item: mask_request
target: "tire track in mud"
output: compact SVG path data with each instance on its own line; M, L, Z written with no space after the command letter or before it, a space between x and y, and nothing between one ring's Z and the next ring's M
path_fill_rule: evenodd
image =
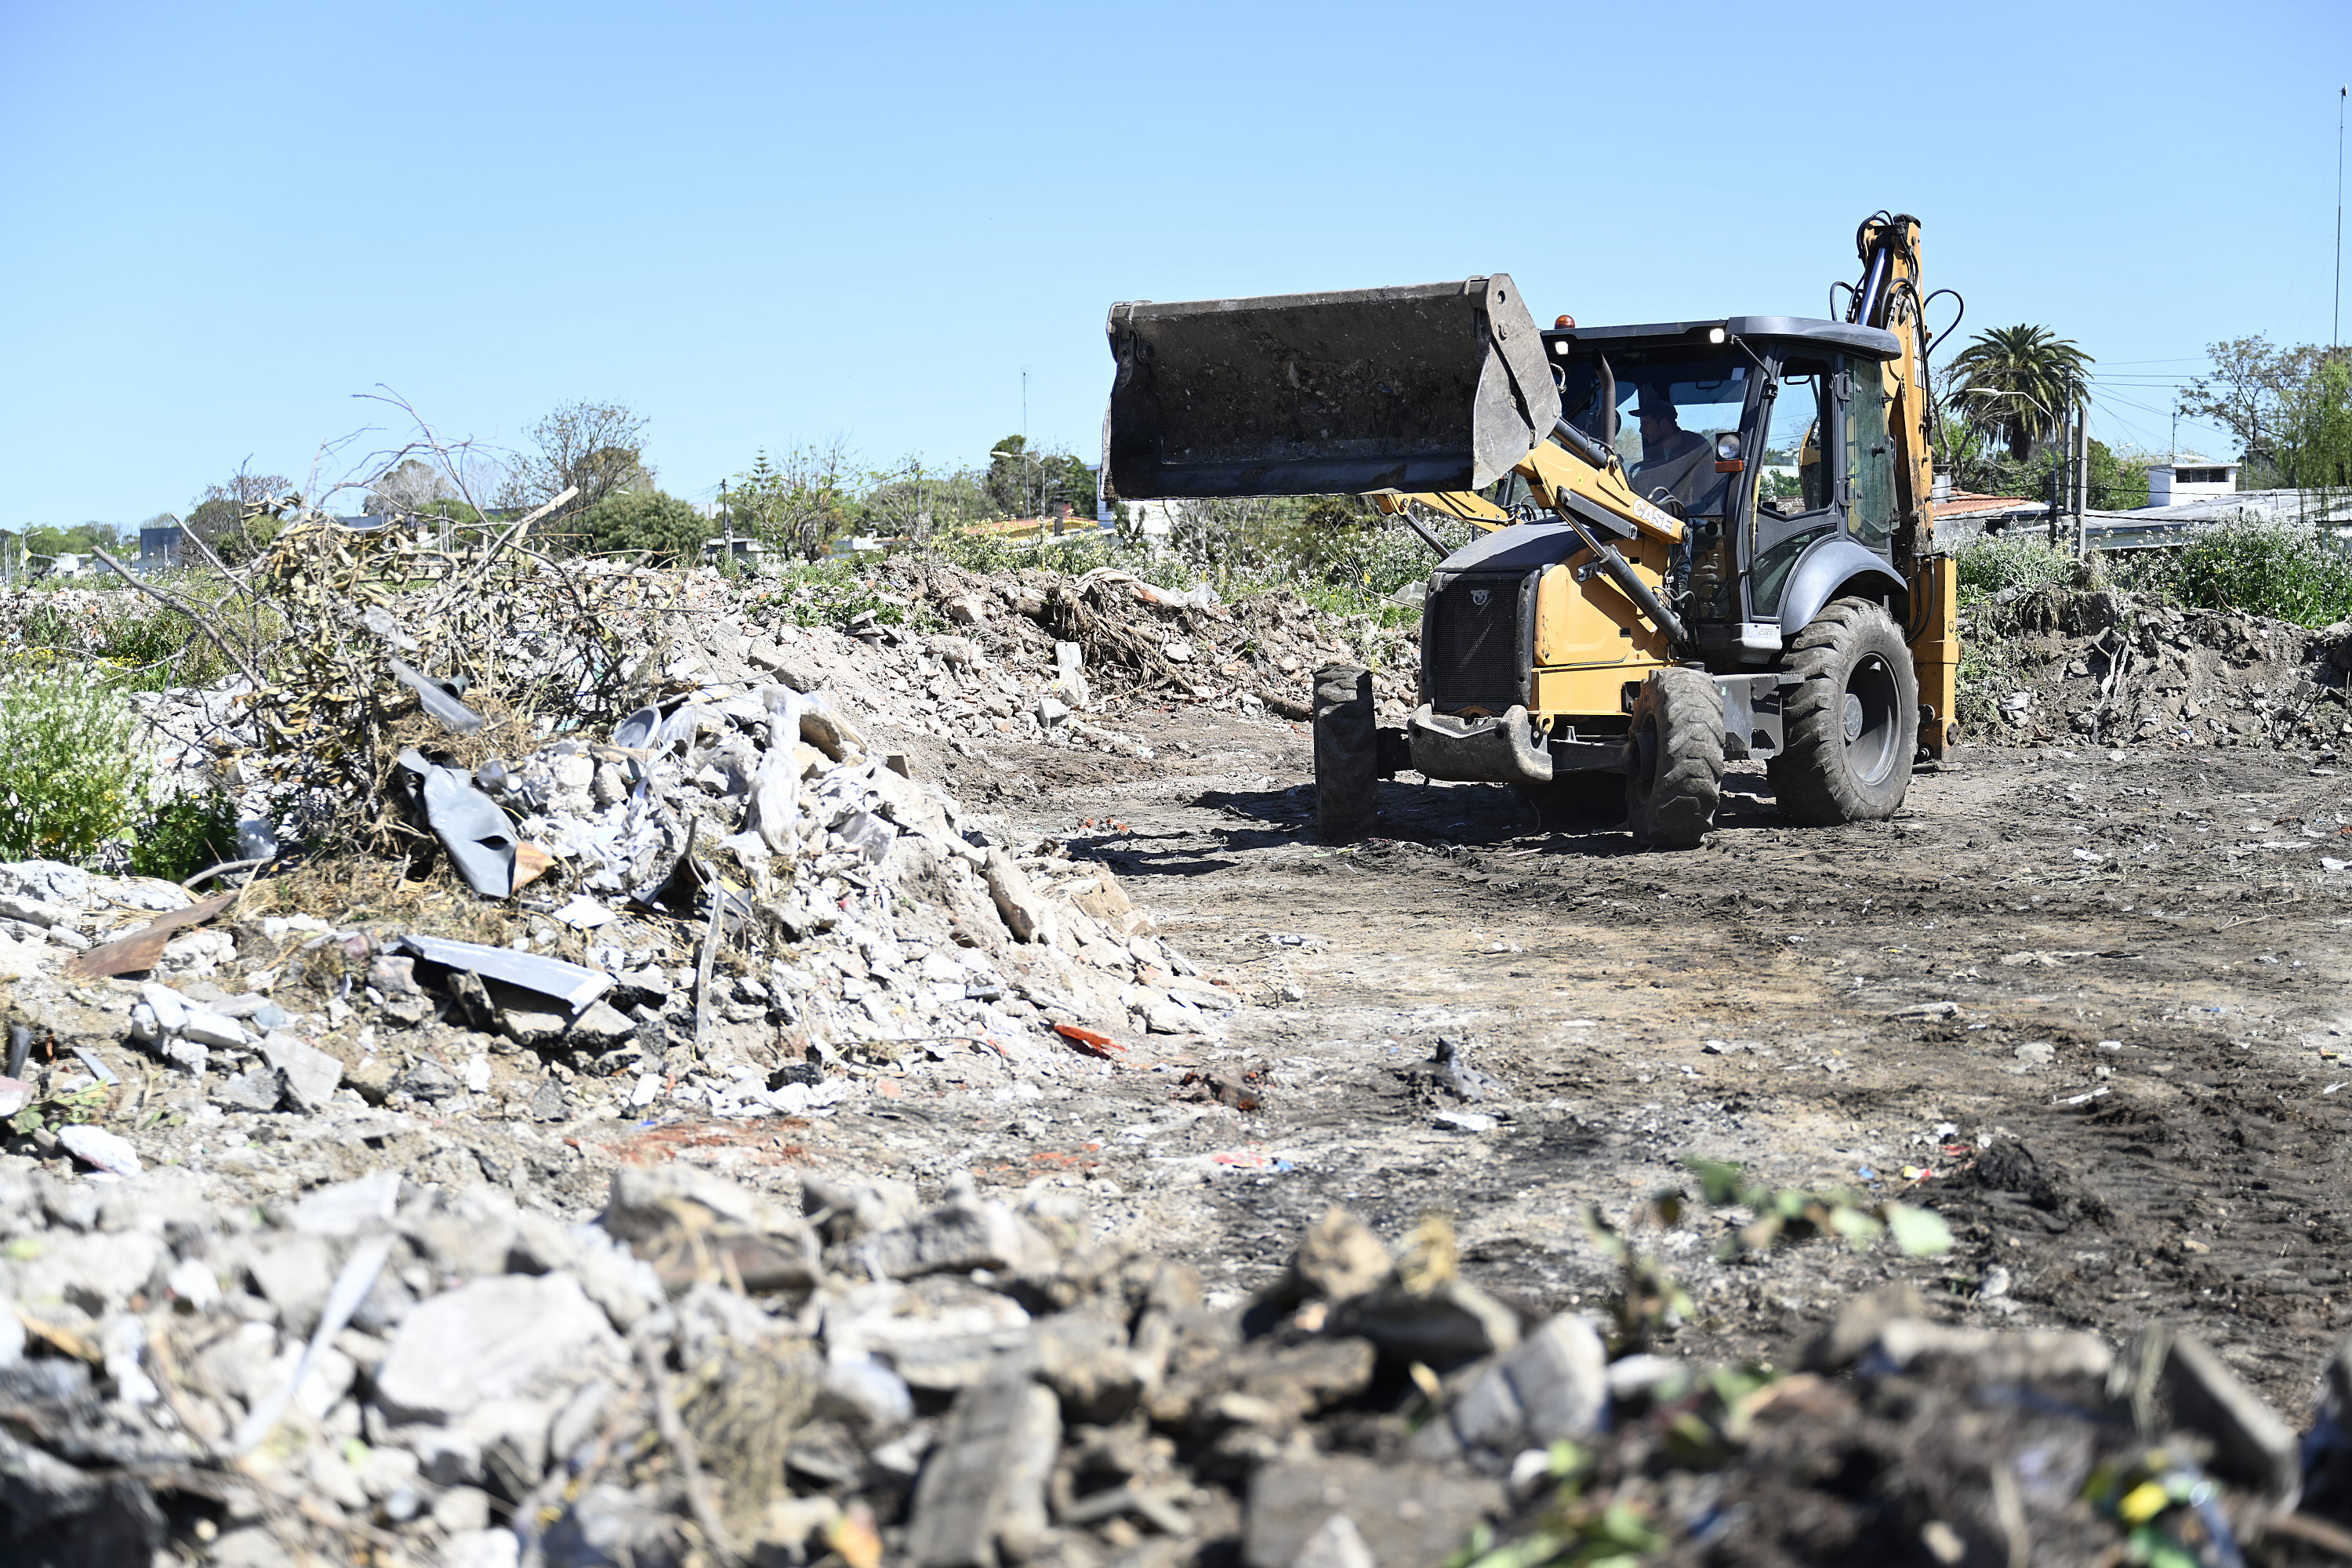
M1393 1235L1432 1206L1455 1215L1473 1276L1543 1309L1586 1301L1610 1277L1578 1218L1586 1202L1622 1217L1690 1152L1742 1160L1777 1184L1897 1187L1906 1163L1939 1170L1916 1194L1955 1222L1958 1250L1937 1261L1814 1245L1731 1266L1706 1257L1720 1216L1644 1238L1685 1277L1702 1309L1675 1348L1696 1355L1778 1353L1840 1295L1893 1274L1909 1274L1959 1312L2119 1331L2147 1319L2194 1324L2284 1408L2302 1407L2309 1369L2352 1316L2347 1228L2352 1086L2352 1013L2343 1003L2345 898L2316 857L2337 843L2347 794L2298 758L2268 752L1979 752L1918 781L1906 818L1806 831L1781 825L1755 779L1734 778L1720 832L1697 851L1639 856L1600 824L1542 835L1504 791L1478 786L1384 785L1381 839L1345 848L1314 843L1304 759L1250 733L1244 766L1224 773L1216 727L1193 727L1181 762L1129 795L1108 776L1057 781L1058 799L1117 797L1135 833L1096 849L1206 963L1304 990L1305 998L1236 1027L1228 1048L1276 1065L1274 1088L1250 1131L1300 1156L1294 1172L1166 1216L1174 1248L1219 1260L1233 1289L1248 1289L1280 1263L1265 1240L1343 1201ZM1513 1085L1501 1126L1483 1135L1433 1129L1432 1110L1460 1107L1423 1081L1433 1038L1467 1035L1478 1066ZM2014 1281L2005 1297L1977 1299L1993 1264ZM1927 1003L1958 1004L1951 1017L1891 1017ZM1321 936L1319 944L1268 945L1276 932Z

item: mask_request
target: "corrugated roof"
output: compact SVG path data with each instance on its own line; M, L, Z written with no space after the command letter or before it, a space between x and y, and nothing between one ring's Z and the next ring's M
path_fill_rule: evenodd
M1934 515L1938 518L1950 517L2047 504L2030 498L1993 496L1955 489L1934 503Z

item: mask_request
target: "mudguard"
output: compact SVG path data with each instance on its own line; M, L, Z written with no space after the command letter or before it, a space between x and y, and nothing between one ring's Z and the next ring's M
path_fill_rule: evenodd
M1906 584L1885 559L1849 537L1832 536L1817 542L1801 556L1791 572L1781 598L1780 622L1784 638L1792 637L1811 622L1831 600L1854 591L1874 597L1883 594L1901 596L1908 592ZM1895 607L1898 625L1902 619L1899 602Z

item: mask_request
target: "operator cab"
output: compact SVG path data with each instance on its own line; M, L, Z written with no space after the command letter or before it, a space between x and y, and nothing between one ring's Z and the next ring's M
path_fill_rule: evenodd
M1670 583L1699 628L1778 622L1783 591L1802 556L1836 540L1852 540L1883 559L1892 555L1895 489L1883 364L1901 352L1894 333L1865 326L1802 318L1746 317L1710 321L1562 329L1542 332L1568 421L1619 455L1634 491L1690 524ZM1495 498L1507 506L1525 497L1516 478Z

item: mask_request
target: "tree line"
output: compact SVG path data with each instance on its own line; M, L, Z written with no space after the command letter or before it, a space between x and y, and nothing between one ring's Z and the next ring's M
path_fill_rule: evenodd
M413 523L517 516L569 489L574 494L543 526L546 535L582 552L643 551L658 559L695 558L713 535L731 534L806 560L824 557L845 535L911 538L998 520L1060 515L1091 520L1097 505L1096 475L1078 456L1008 435L977 464L934 468L913 458L877 468L861 461L841 439L761 451L723 483L709 510L663 490L646 452L646 418L625 404L579 400L555 408L529 429L523 447L482 461L479 450L406 449L359 481L364 512ZM2069 406L2095 401L2095 360L2077 343L2043 326L2024 324L1979 332L1938 372L1935 441L1938 468L1962 490L2037 497L2048 494ZM2239 445L2242 489L2352 489L2352 348L2277 343L2260 334L2209 344L2210 369L2179 388L2177 414L2221 426ZM141 526L179 523L226 561L249 559L273 539L298 486L285 476L239 471L200 490L184 515L160 514ZM2121 510L2147 504L2147 469L2166 456L2090 441L2091 503ZM133 548L134 531L89 521L73 527L29 526L8 534L34 557Z
M660 561L699 558L705 541L730 534L803 559L819 559L846 536L921 537L937 531L1007 519L1061 515L1091 521L1097 510L1096 475L1080 458L1065 450L1034 447L1019 434L997 443L982 464L938 468L913 458L878 468L863 463L842 440L757 452L748 467L727 479L708 508L664 490L645 448L648 419L625 404L583 400L554 409L527 430L523 447L486 460L470 447L462 465L447 450L404 451L360 485L362 512L411 525L515 517L572 491L539 528L542 538L582 553L643 552ZM274 539L298 487L284 476L242 472L201 492L179 521L226 562L250 558Z
M1955 355L1940 374L1937 460L1957 487L1986 493L2042 496L2066 454L2057 448L2069 407L2095 402L2095 359L2077 343L2042 326L2023 324L1980 332ZM2242 489L2333 489L2352 487L2352 350L2308 343L2282 347L2259 335L2208 344L2209 370L2179 388L2174 413L2226 429L2239 447ZM2095 438L2088 443L2091 505L2123 510L2147 503L2147 468L2179 456L2111 447Z

